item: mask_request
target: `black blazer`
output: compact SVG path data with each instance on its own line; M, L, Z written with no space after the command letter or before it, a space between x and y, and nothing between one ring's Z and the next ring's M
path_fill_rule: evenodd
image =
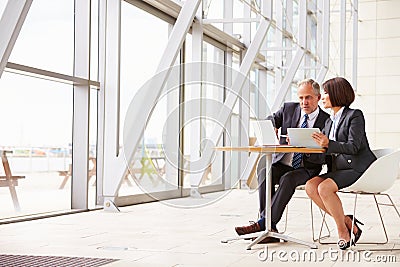
M326 153L336 155L335 163L337 169L353 169L358 172L364 172L376 158L372 151L370 149L365 130L365 120L362 111L357 109L352 109L345 107L342 114L336 129L336 141L330 140L328 146ZM327 120L323 131L328 137L333 123L331 119Z
M289 103L284 103L283 107L271 116L266 119L271 119L275 128L280 129L282 135L287 135L287 128L297 128L298 126L301 114L301 110L300 103L288 102ZM320 168L325 161L325 154L303 154L303 163L305 168L312 169L316 169ZM325 113L319 106L319 113L317 117L313 127L321 129L322 131L325 125L325 121L329 118L329 114ZM273 155L273 163L277 162L282 159L285 153L278 153ZM287 144L286 138L282 137L279 139L280 144Z

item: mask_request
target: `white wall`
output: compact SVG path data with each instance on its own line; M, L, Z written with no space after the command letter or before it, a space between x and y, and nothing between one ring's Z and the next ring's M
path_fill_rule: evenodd
M400 25L400 0L359 0L359 19L358 58L357 97L353 106L362 109L366 117L367 134L372 148L400 148ZM339 70L339 56L338 52L339 44L339 33L340 25L338 19L339 13L333 14L331 19L332 27L332 36L330 41L331 58L329 75L334 76ZM348 12L347 34L346 67L346 77L352 82L351 72L352 52L351 54L352 32L350 17ZM341 4L337 4L333 9L339 10ZM347 9L350 9L350 1L347 1Z
M362 105L363 110L367 111L368 126L368 133L372 137L371 142L374 147L379 148L385 147L400 148L400 92L399 88L400 82L400 30L400 15L398 11L400 10L400 1L396 0L378 1L374 1L360 1L359 6L360 29L359 36L359 57L358 64L360 65L358 78L359 86L358 91L360 94L359 101Z

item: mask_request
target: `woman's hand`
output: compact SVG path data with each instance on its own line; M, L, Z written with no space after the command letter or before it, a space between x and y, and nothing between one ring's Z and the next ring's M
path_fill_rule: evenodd
M317 144L324 148L328 148L329 140L327 136L322 133L313 132L312 137Z

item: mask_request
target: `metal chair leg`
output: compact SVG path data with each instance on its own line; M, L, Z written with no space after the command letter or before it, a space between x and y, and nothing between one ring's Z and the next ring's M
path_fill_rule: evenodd
M320 209L319 209L321 216L323 220L321 224L321 228L320 230L319 237L317 238L315 238L315 234L314 236L315 230L313 216L313 203L311 199L310 200L311 220L312 228L312 237L314 242L321 240L319 239L324 239L330 237L330 234L331 232L329 228L325 219L325 213ZM328 232L327 235L323 236L321 236L323 228L324 224Z
M313 203L311 199L310 200L310 207L311 219L312 233L312 237L314 243L320 239L318 238L316 238L314 234L315 230L314 224L313 213ZM287 229L288 215L288 210L289 208L287 204L285 211L286 209L285 216L285 221L284 230L279 232L280 233L285 233ZM327 228L328 234L326 235L319 238L327 238L330 237L330 232L331 232L325 220L323 220L322 228L325 224L326 230ZM324 214L320 208L319 210L322 216L324 216Z
M375 194L373 194L373 195L375 202L379 215L381 222L381 224L383 228L385 236L385 242L375 243L378 244L387 244L388 242L388 237L387 233L383 219L379 206L380 204L378 202ZM359 243L362 244L372 244L369 242L365 243Z
M389 194L382 194L380 195L385 195L389 200L391 203L391 205L395 210L400 220L400 213L397 208L393 201L392 200Z
M359 242L356 244L387 244L388 242L388 237L385 225L383 219L381 211L379 205L385 205L385 204L378 203L377 199L376 198L376 194L367 194L369 195L373 195L374 199L378 212L381 223L385 236L385 241L383 242ZM355 197L353 209L353 218L352 227L354 227L354 221L356 209L357 199L359 194L357 193L352 193L356 195ZM321 225L318 242L319 241L320 244L335 244L335 242L321 242L322 238L321 236L323 225ZM395 209L400 219L400 214L396 207L395 206L389 195L385 194L382 195L386 195L389 199L391 201L392 205L386 205L388 206L393 206ZM325 221L325 215L327 214L324 214L323 219L323 224ZM351 235L353 239L354 238L353 233L352 231Z

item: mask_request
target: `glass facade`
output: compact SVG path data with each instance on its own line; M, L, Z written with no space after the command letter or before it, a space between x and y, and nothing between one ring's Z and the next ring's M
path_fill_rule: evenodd
M103 205L104 199L111 198L118 203L130 204L160 199L189 196L189 188L198 187L203 193L242 186L237 182L246 180L244 171L248 153L236 154L213 153L212 162L198 168L198 161L208 153L207 142L212 142L213 146L231 145L236 146L248 145L250 120L267 117L277 95L286 90L285 100L296 100L295 83L301 79L317 75L320 41L316 37L321 19L317 17L321 12L314 1L306 1L310 10L302 19L298 1L272 1L272 5L266 7L267 1L203 1L200 6L202 23L188 28L188 32L182 39L183 45L175 50L173 45L179 38L171 39L180 7L176 2L162 1L154 6L134 0L120 1L88 1L88 13L68 0L34 0L31 6L0 80L0 109L5 115L3 121L8 130L0 133L0 149L10 151L7 155L14 175L26 176L16 186L21 211L15 210L7 186L0 187L0 197L5 206L0 215L0 219L16 216L75 209L77 199L81 207L92 209ZM80 144L88 147L88 186L81 198L72 185L86 177L72 177L76 167L72 163L73 156L79 158L86 155L73 155L72 148ZM88 138L72 137L80 118L72 115L77 106L88 110ZM76 59L82 56L78 45L85 45L89 64L87 77L74 76L75 71L82 68ZM79 103L74 97L75 86L90 84L90 101ZM263 36L253 64L243 67L250 45L259 36ZM143 124L135 125L136 120L127 123L134 126L132 132L126 132L127 120L132 120L128 113L138 114L147 107L150 111ZM75 26L78 20L87 19L90 30L89 42L78 43L84 38ZM297 48L307 50L297 71L289 72ZM258 33L261 19L266 16L271 8L272 22L267 32ZM132 106L136 97L143 89L160 94L150 94L136 106ZM159 81L163 88L147 86L166 72L165 80ZM287 89L280 87L288 75L294 76ZM306 36L301 36L300 23L304 19L307 26ZM127 133L132 133L133 142L127 148L125 143ZM128 149L134 149L131 161L124 158ZM232 105L226 102L232 93L238 99ZM300 48L297 41L306 37L306 48ZM229 116L218 117L225 108L229 109ZM8 1L2 0L0 6L2 14ZM245 75L244 85L239 88L237 82Z

